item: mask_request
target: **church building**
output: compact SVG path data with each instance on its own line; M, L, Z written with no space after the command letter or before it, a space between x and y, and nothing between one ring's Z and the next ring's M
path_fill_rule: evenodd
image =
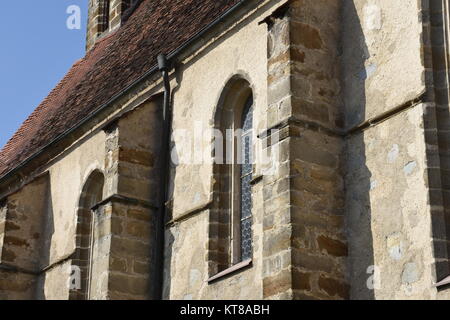
M202 300L450 299L450 188L449 31L450 21L449 2L442 0L89 0L86 51L0 151L0 300Z

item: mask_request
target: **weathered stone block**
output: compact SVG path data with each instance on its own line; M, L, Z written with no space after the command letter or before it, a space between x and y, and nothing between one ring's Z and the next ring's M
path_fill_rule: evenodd
M294 267L292 274L292 288L295 290L301 290L310 291L311 289L311 274L300 271L295 268Z
M318 246L321 251L323 250L327 252L329 254L338 257L346 257L348 254L348 249L346 244L339 240L332 239L328 237L324 236L319 236L317 239Z
M330 278L324 276L320 276L319 279L318 284L320 289L325 292L331 297L336 297L344 299L348 299L349 297L349 287L346 283Z
M134 295L139 296L143 298L147 297L149 294L149 282L148 278L125 275L120 274L116 274L112 273L110 277L109 283L111 291L116 291L122 293Z
M267 277L263 279L263 293L265 298L273 296L287 291L292 288L292 276L289 270L283 270L277 274L271 277Z
M303 249L293 249L292 258L292 262L295 267L304 269L308 271L315 272L322 271L331 275L336 268L337 261L333 257L325 255L320 255L311 251Z
M295 43L296 45L300 45L308 49L320 49L324 46L320 35L320 31L316 28L308 24L295 21L291 21L290 28L291 43Z
M113 236L111 240L111 253L121 257L148 257L151 251L151 248L148 242L144 242L137 240L125 238L122 238L118 236Z

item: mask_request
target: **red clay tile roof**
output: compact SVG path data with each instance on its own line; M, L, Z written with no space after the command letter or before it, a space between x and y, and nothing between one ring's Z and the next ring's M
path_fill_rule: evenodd
M91 114L125 88L140 78L156 64L156 56L161 53L168 53L175 50L214 20L240 1L236 0L144 0L123 26L114 33L98 42L82 59L76 62L64 78L35 110L0 152L0 175L5 174L19 165L69 129L77 126L87 116Z

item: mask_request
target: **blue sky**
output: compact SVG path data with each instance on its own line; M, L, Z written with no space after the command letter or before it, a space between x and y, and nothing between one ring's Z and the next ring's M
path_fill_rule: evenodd
M67 72L74 62L84 56L87 9L87 0L25 0L21 1L3 1L0 16L0 39L1 43L0 58L0 147L4 145L20 125ZM65 12L70 5L78 5L81 9L81 30L69 30L65 24L70 15Z

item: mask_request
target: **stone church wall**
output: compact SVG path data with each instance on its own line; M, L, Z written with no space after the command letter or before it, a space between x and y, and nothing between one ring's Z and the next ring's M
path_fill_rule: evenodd
M178 62L171 77L174 119L171 158L181 160L171 166L170 193L165 233L164 299L435 299L449 297L446 290L439 291L432 285L448 272L447 222L447 129L448 103L442 98L444 66L440 65L436 24L440 12L435 6L438 1L342 0L297 0L293 1L265 1L212 41L199 44L193 54ZM0 205L0 298L43 299L68 299L71 294L68 283L78 243L77 218L85 185L94 171L104 176L102 201L91 208L94 212L94 238L90 292L90 299L150 299L155 226L160 188L161 83L147 78L136 91L129 93L114 109L115 120L97 119L95 129L47 164L41 176L4 199ZM268 174L259 162L254 166L253 195L253 257L251 265L210 283L209 252L214 239L209 227L213 213L213 191L216 185L209 132L214 128L221 97L228 83L238 77L249 83L255 104L254 131L257 151L267 151L278 166Z

